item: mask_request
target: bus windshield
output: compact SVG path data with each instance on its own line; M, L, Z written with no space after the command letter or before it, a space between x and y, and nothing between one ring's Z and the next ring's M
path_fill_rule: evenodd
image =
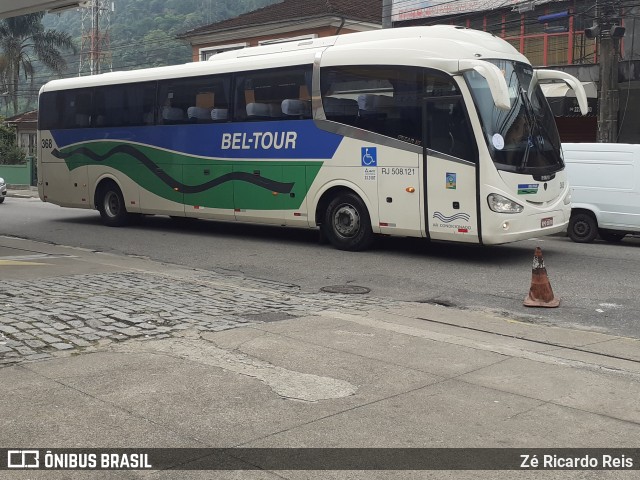
M473 96L481 121L485 137L494 162L499 170L530 174L551 174L563 169L564 165L560 151L560 139L552 112L539 84L535 81L533 68L527 64L506 60L489 60L504 72L510 95L511 107L508 111L500 110L495 106L486 80L476 72L470 71L464 74Z

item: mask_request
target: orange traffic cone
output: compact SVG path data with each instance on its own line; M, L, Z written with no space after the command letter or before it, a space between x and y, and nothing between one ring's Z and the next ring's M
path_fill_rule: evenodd
M533 262L531 287L528 295L523 302L524 306L533 307L546 307L553 308L559 306L560 300L555 298L549 281L544 263L541 249L536 246Z

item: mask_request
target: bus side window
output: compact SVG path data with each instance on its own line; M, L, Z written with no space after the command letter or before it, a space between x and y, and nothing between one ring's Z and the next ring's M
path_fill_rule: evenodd
M311 108L309 92L311 77L311 65L246 72L236 77L235 94L235 121L250 121L287 120L311 118Z
M447 97L427 103L427 131L426 146L430 149L473 162L477 162L477 152L462 102L460 97Z
M58 128L61 121L62 108L61 107L61 97L60 92L55 91L51 92L46 92L40 95L38 105L38 130L54 130Z
M91 116L92 94L91 89L79 89L65 92L65 110L67 113L64 123L64 128L88 128L91 124Z
M437 72L427 72L425 83L425 95L427 99L427 115L426 136L425 140L427 148L476 163L478 159L478 152L465 109L462 96L456 84L452 78L445 74Z
M349 125L417 145L421 145L422 131L421 127L422 119L420 107L423 87L423 69L416 67L365 65L363 66L328 67L322 68L320 76L322 101L325 117L329 120Z
M160 82L159 86L158 99L159 104L157 108L159 124L200 123L210 123L216 121L226 121L229 104L230 76L226 75L218 76L204 76L179 79Z

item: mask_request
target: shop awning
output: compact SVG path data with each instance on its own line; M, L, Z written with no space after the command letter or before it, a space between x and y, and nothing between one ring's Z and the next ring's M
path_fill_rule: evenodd
M541 84L542 91L546 97L555 116L565 117L570 116L581 116L579 105L575 96L575 92L564 83L549 83L545 84ZM597 85L593 82L582 82L587 97L589 113L586 116L597 116Z

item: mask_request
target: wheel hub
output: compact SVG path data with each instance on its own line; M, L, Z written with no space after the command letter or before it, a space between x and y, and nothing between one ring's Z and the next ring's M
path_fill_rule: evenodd
M587 235L590 230L590 229L589 225L584 222L577 222L575 226L575 231L578 235L583 236Z
M357 234L360 228L360 219L357 211L352 205L343 205L336 210L334 217L334 222L335 230L341 235L345 237L352 237Z
M111 217L115 217L119 214L121 207L119 199L117 195L113 192L108 192L105 196L104 205L106 214Z

